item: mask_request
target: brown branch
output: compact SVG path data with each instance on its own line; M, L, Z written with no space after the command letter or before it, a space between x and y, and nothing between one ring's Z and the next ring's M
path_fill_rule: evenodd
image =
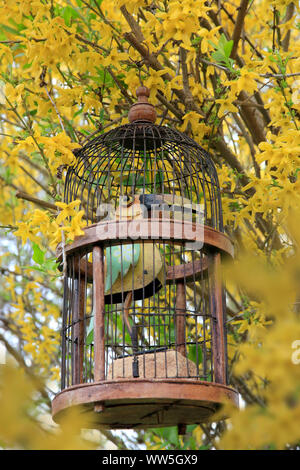
M270 124L271 120L270 115L267 109L265 108L264 103L262 99L261 95L258 91L254 93L254 96L257 102L260 106L260 108L258 108L264 119L265 123L268 126Z
M244 21L246 14L249 0L241 0L240 6L238 10L238 13L236 21L232 38L233 42L233 45L231 53L231 58L235 59L237 54L239 40L240 40L242 29L243 29Z
M254 108L246 104L241 103L241 115L252 136L253 140L257 145L261 142L266 140L265 135L264 129L264 125L259 122L256 112ZM241 102L245 101L249 102L249 95L245 91L241 91L239 95L239 99ZM250 100L251 102L251 97Z
M163 66L160 63L157 58L154 54L150 54L147 48L137 40L135 36L131 33L124 33L124 37L140 54L144 59L146 64L147 64L152 68L157 71L164 70ZM174 93L179 99L183 104L187 100L185 94L183 90L174 89ZM191 110L195 111L199 114L204 117L203 111L196 105L194 101L191 104ZM166 71L162 76L163 79L167 81L172 81L172 76Z
M245 40L260 59L264 59L264 57L263 55L256 47L251 41L247 35L245 33ZM223 4L225 2L222 2L221 7L221 8L226 14L233 24L235 24L235 22L233 18L233 15L230 14Z
M292 17L294 13L295 5L293 2L287 6L286 15L283 21L283 23L285 23L289 21ZM291 33L290 28L282 41L282 47L285 52L287 52L289 48L290 36Z
M240 393L247 404L257 404L265 408L265 404L263 400L259 397L254 395L245 382L241 377L233 376L231 378L231 383L239 392Z
M50 196L52 196L52 195L48 188L40 182L25 168L21 165L19 163L19 168L28 176L39 186Z
M102 428L100 432L102 432L100 433L106 437L106 439L107 439L117 446L118 450L128 450L128 448L123 440L119 437L112 434L111 431L107 430L106 430Z
M107 49L99 45L94 42L92 42L84 38L77 33L76 35L75 33L75 38L81 42L82 42L85 44L90 46L99 51L99 50L104 52L106 53L110 52ZM65 30L69 35L72 34Z
M20 153L19 153L18 157L22 159L24 161L31 166L45 177L48 178L48 172L42 167L33 161L24 154Z
M183 87L185 95L185 100L184 105L185 103L186 110L188 113L191 109L191 106L193 102L193 98L192 94L190 90L188 74L188 71L186 61L187 55L186 50L182 47L180 47L179 54L182 73Z
M26 193L18 190L17 194L16 192L16 197L33 203L41 207L57 212L57 206L53 204L46 201L44 201Z
M158 91L156 95L157 99L165 106L169 109L171 113L172 113L177 117L179 121L182 121L184 114L182 111L164 97L160 91Z
M37 42L44 42L48 39L46 38L24 38L24 40L8 40L0 41L0 44L17 44L22 43L27 39Z
M0 225L0 229L6 229L11 230L13 231L18 229L18 227L13 225ZM1 267L0 269L1 271Z
M254 110L249 107L242 106L242 110L241 115L250 132L255 143L259 143L265 140L264 127L260 125ZM220 26L217 16L213 10L209 11L209 15L216 26ZM249 99L248 94L244 91L242 91L239 96L240 101L245 101ZM239 64L239 65L243 66L243 62L235 51L235 58ZM219 31L224 33L228 39L228 33L221 27ZM231 73L225 70L229 79L231 79ZM231 19L236 27L236 23L233 19L231 14ZM244 16L241 17L243 20Z
M238 172L241 176L241 182L244 186L248 184L249 180L246 174L244 169L236 157L231 151L225 142L223 138L219 135L218 134L216 142L215 141L213 145L215 148L221 155L231 168Z
M125 5L123 5L120 9L123 15L130 27L133 33L136 37L139 42L143 42L145 39L139 25L133 17L127 10Z
M256 177L260 178L260 168L255 158L255 154L256 154L254 146L253 141L247 130L243 124L237 113L232 113L232 115L241 132L249 146L253 164L254 166Z
M118 79L112 70L110 66L109 65L106 69L111 76L114 81L127 101L130 105L133 104L133 100L129 95L127 91L122 84Z

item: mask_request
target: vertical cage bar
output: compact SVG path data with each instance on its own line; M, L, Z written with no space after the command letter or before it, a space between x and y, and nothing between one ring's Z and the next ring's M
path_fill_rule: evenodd
M83 383L83 370L84 348L84 317L85 295L85 280L80 274L80 267L78 271L79 278L76 278L75 282L75 286L74 327L74 365L73 380L73 384ZM77 264L80 266L80 263Z
M186 298L184 281L182 280L176 282L176 348L178 352L184 356L186 355L185 340L185 320L186 302Z
M62 330L62 345L61 368L61 389L63 390L66 386L66 369L67 355L66 351L67 341L67 330L68 308L68 278L66 274L65 273L64 280L64 288L63 307Z
M104 286L104 271L103 252L103 248L99 246L95 246L93 249L93 291L94 323L94 378L95 382L105 380L105 324L104 319L105 309Z
M226 354L225 333L224 326L224 314L223 293L221 275L221 253L211 253L209 257L210 304L212 320L212 341L213 359L214 381L218 383L226 384L226 366L225 362Z

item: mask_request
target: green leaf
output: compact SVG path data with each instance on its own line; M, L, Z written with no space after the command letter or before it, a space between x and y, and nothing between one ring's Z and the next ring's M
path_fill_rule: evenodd
M178 430L176 425L171 427L163 428L154 428L150 430L153 432L168 443L172 444L177 447L179 446L178 434ZM164 447L167 444L163 444Z
M69 6L68 6L64 8L63 13L63 17L67 26L71 26L71 19L74 19L79 17L80 16L78 12L73 8Z
M7 37L4 32L0 30L0 41L4 41L7 40Z
M1 24L0 27L0 32L1 30L1 29L11 34L17 35L20 36L25 36L21 34L20 34L19 30L3 24Z
M214 51L216 52L212 53L212 58L218 63L222 63L226 62L226 56L220 51Z
M226 45L227 41L226 37L225 37L224 33L222 33L219 39L218 46L219 49L223 49L224 51L224 46Z
M40 265L44 265L45 251L42 251L38 245L34 242L32 243L33 249L33 255L32 257L33 261Z
M56 259L57 258L50 258L46 260L45 261L43 265L44 265L46 271L56 271L59 264Z
M233 47L233 40L229 40L231 41L227 41L224 45L224 52L226 57L229 58Z
M188 352L188 359L192 360L195 364L199 363L198 364L202 363L202 350L200 346L195 344L191 344L193 345L189 345Z

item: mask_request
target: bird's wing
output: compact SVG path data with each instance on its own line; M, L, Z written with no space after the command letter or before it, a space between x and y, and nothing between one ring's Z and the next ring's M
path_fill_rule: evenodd
M138 262L140 255L140 244L132 244L130 245L126 245L109 247L106 249L105 264L105 273L106 271L105 280L105 293L115 292L114 285L119 277L121 281L127 274L129 270L132 265L135 267Z
M133 245L140 248L135 249L139 252L138 259L136 256L136 261L133 265L133 267L131 262L126 274L121 275L120 271L111 288L107 293L110 294L110 293L114 294L123 292L127 292L131 290L136 290L145 287L152 282L163 270L163 264L160 252L156 245L146 243L144 244L136 243ZM129 245L129 246L132 251L131 245ZM134 269L134 272L131 270Z

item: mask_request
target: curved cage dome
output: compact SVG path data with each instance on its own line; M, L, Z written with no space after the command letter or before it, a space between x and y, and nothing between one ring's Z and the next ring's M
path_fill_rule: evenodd
M76 151L77 163L68 169L66 178L64 200L68 203L77 199L81 199L81 208L85 210L87 225L98 222L105 214L103 207L110 203L115 210L122 200L128 201L137 195L143 196L139 200L149 208L149 204L163 203L180 205L186 207L190 204L193 214L201 207L202 223L223 232L223 226L219 186L217 174L214 164L210 155L194 141L186 135L166 126L160 126L144 121L136 121L129 124L121 126L91 140L82 148Z

